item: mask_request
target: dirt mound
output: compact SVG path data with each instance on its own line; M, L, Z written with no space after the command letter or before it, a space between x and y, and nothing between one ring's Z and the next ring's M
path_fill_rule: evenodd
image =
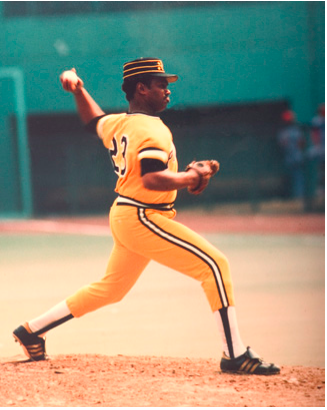
M159 357L141 357L90 355L58 355L45 362L34 362L18 361L17 357L1 361L0 384L0 404L5 407L120 407L169 407L176 406L195 407L199 406L210 407L325 407L325 370L320 368L294 367L283 367L280 376L250 376L222 374L219 369L219 362L215 360Z

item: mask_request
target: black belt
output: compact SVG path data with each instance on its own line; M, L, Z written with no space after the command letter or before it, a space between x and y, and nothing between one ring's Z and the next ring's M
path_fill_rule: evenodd
M174 203L166 204L151 204L143 203L127 197L119 196L117 199L117 205L126 205L133 206L141 208L153 209L162 210L169 210L173 209Z

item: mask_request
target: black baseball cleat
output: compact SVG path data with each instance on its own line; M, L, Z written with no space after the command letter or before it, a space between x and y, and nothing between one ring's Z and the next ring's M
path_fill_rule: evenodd
M224 354L221 360L220 366L222 372L229 373L249 374L264 375L274 375L280 373L280 368L274 364L263 361L254 351L248 347L245 353L233 359L231 359Z
M31 332L27 323L23 324L13 331L13 336L16 342L19 342L23 349L25 354L32 360L35 361L48 360L49 358L46 353L45 346L45 338L36 335Z

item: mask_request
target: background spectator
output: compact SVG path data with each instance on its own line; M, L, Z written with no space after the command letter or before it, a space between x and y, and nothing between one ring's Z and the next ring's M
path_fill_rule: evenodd
M287 110L282 113L283 126L278 135L278 142L282 149L284 158L284 162L289 184L289 196L293 198L303 198L305 193L304 162L305 136L301 126L297 123L295 114L292 110Z
M310 146L308 154L310 160L314 161L315 168L316 172L315 185L315 194L324 194L325 190L325 103L319 105L316 116L312 119L310 133Z

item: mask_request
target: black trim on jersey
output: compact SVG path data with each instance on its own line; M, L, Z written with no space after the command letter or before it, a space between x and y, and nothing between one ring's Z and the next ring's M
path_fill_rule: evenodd
M180 247L185 250L190 252L201 259L205 263L209 266L214 276L218 292L223 308L227 308L229 305L227 293L225 287L220 269L215 260L195 245L181 239L170 233L165 231L160 227L148 219L145 213L145 208L138 208L138 216L139 220L146 228L150 230L156 235L167 241L172 243L175 245ZM221 282L221 285L218 283Z
M105 115L101 115L94 118L84 126L85 130L93 134L97 134L96 129L97 124L100 119L107 115L108 114L103 114Z
M162 149L155 147L149 147L145 148L139 151L139 153L141 153L147 151L152 151L154 150L159 151L163 151Z
M141 161L141 176L146 175L144 174L161 171L167 169L167 164L163 163L161 160L149 158L143 158Z
M137 111L133 112L126 112L126 114L131 116L132 115L137 115L139 114L152 117L158 118L160 119L159 115L153 115L142 112L138 112Z
M228 315L227 308L225 307L221 309L220 308L219 312L222 320L223 326L229 352L229 355L231 359L234 359L235 357L233 347L231 332L230 326L228 318Z

